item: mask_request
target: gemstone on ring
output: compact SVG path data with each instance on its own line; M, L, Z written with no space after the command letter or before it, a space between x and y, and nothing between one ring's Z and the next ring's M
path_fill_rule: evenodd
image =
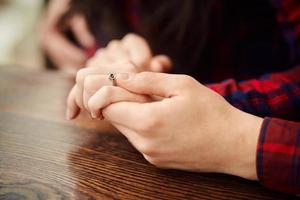
M115 79L115 75L112 73L108 73L108 78L110 81L114 81Z

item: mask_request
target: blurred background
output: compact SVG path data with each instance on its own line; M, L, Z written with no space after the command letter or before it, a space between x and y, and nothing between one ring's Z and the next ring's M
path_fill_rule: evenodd
M225 0L162 0L159 4L154 0L142 1L128 0L12 0L0 0L0 66L24 66L30 68L39 68L60 69L71 74L75 75L78 69L87 66L87 61L96 54L97 49L104 48L113 40L121 40L129 33L135 33L142 38L144 46L149 49L151 54L156 55L162 54L168 56L172 62L172 67L155 69L149 63L143 66L143 70L185 74L192 76L202 83L214 83L233 78L239 81L258 77L264 74L279 71L283 71L299 63L299 47L298 40L299 9L293 2L299 2L295 0L290 2L290 11L284 10L273 1L265 0L251 0L245 1L233 0L229 1ZM135 49L140 53L140 44L135 48L137 37L134 38L126 48ZM100 55L97 59L97 65L102 62L115 59L102 58ZM130 57L131 61L136 61L134 57ZM181 12L177 12L177 8L181 8Z
M44 66L43 57L38 45L38 34L39 18L41 17L42 11L44 7L44 0L0 0L0 65L18 65L30 68L40 68Z

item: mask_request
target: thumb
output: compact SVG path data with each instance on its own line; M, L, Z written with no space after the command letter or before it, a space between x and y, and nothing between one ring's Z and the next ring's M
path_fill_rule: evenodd
M162 73L148 72L140 72L142 73L133 74L125 73L117 74L116 77L116 82L117 86L121 87L130 91L134 93L148 95L154 95L163 97L167 98L169 97L176 96L177 95L179 91L177 90L181 87L178 87L180 83L180 75L174 75Z
M164 55L157 55L152 58L149 64L150 70L150 71L157 72L169 72L171 70L172 64L171 60L168 56Z

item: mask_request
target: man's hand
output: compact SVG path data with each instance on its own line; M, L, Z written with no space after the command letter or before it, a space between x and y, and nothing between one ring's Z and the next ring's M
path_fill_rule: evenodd
M153 95L162 97L162 100L149 102L134 102L126 101L126 97L121 98L118 90L110 90L109 95L98 92L87 98L88 111L94 116L100 115L98 113L102 111L103 116L113 124L119 131L125 135L128 139L144 156L149 162L157 166L165 168L174 168L195 171L214 172L218 172L231 174L254 180L257 179L256 170L256 147L262 119L243 112L233 107L222 97L213 91L205 87L189 76L183 75L172 75L159 73L145 72L135 74L127 74L121 73L116 76L117 86L138 95ZM120 98L122 102L115 101Z
M42 47L51 59L59 68L69 70L75 71L80 68L83 67L87 59L87 57L82 49L74 44L66 38L62 30L59 29L58 24L62 16L66 13L69 8L69 0L51 0L48 8L41 22L40 33L40 42ZM78 15L74 15L67 23L68 27L65 27L71 30L80 46L85 49L90 49L95 47L95 39L89 31L85 20L83 16Z

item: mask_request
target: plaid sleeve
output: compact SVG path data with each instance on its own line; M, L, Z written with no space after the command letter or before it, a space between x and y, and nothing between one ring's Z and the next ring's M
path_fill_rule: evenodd
M263 185L272 189L293 194L300 194L300 123L293 122L274 118L265 118L262 126L258 144L257 149L257 173L259 180Z
M207 86L215 91L225 97L226 100L234 106L246 112L262 117L274 117L287 119L296 121L300 121L300 65L288 71L284 72L265 75L258 79L244 81L239 83L232 79L227 80L223 82Z

